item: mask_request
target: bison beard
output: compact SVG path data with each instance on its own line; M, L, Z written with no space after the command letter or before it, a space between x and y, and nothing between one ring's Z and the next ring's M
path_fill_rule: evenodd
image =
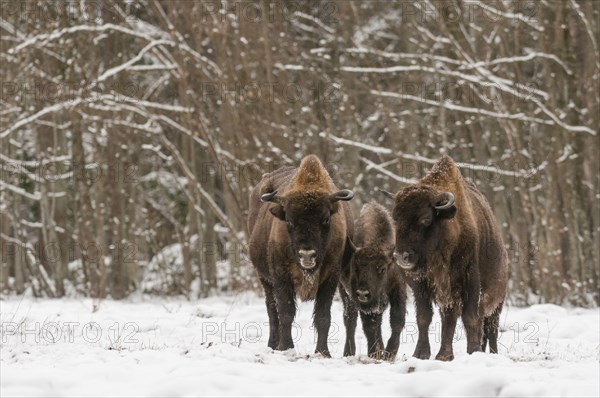
M318 334L316 352L329 356L327 340L331 317L330 311L334 293L339 281L344 255L346 237L353 234L352 216L347 201L352 199L353 193L347 189L338 191L319 159L312 154L303 159L298 168L286 167L265 175L251 193L248 222L249 240L249 254L265 292L267 310L270 324L269 347L279 350L294 348L291 332L296 310L295 297L299 296L301 300L315 300L314 313L314 324Z
M441 347L435 359L453 360L452 342L458 317L461 316L466 330L468 353L484 350L489 341L490 352L497 352L498 325L507 286L508 264L506 252L492 212L486 199L473 184L464 180L452 159L445 156L435 164L430 173L414 185L406 188L394 195L388 194L394 201L393 217L396 227L395 259L414 294L419 334L414 356L423 359L428 359L430 355L428 332L432 317L432 300L439 304L442 321L442 336Z

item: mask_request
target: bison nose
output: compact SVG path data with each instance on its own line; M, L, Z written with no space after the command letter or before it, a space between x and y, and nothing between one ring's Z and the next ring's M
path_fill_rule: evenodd
M362 290L358 289L357 291L356 289L357 298L359 302L367 302L369 299L370 292L367 290Z
M300 259L300 263L303 268L307 269L311 269L315 267L316 265L316 251L314 250L299 250L298 252Z
M314 250L299 250L299 254L302 259L310 261L315 259L316 257L316 251Z
M397 252L394 252L393 256L397 264L404 269L408 270L414 268L414 264L411 260L411 255L412 254L407 251L405 251L401 254Z

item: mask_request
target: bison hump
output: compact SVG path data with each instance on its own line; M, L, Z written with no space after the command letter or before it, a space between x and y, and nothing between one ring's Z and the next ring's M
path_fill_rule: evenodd
M458 185L462 180L461 173L453 159L449 155L445 155L435 163L430 171L421 181L422 184L433 186L443 190L450 187Z
M295 188L306 187L320 187L325 190L328 190L332 181L327 171L319 159L316 155L308 155L302 160L294 178L293 184Z

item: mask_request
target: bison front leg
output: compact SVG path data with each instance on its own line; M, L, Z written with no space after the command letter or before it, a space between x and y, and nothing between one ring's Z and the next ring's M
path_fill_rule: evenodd
M429 327L431 323L433 314L431 297L428 289L425 283L419 283L414 286L413 291L415 299L416 313L418 329L418 341L413 356L420 359L429 359L431 355L429 339Z
M442 338L440 350L436 356L436 360L446 361L450 361L454 359L452 341L454 336L457 320L459 315L458 306L442 308L440 310L442 321Z
M368 355L371 357L379 358L383 349L383 344L381 330L382 314L367 314L360 312L361 320L364 332L367 338L368 346Z
M400 336L405 324L406 302L406 296L400 292L390 295L390 318L391 334L386 347L386 351L387 359L392 360L395 358L399 347Z
M338 284L336 280L330 279L321 284L318 289L314 307L314 325L317 331L317 343L315 352L327 357L331 357L328 347L328 336L331 320L331 306L335 290Z
M278 318L279 338L276 349L281 351L294 348L292 336L292 324L294 320L296 311L295 294L291 279L277 283L274 287L274 293Z
M358 311L355 303L346 291L344 287L340 283L339 288L339 292L343 303L344 309L343 318L346 331L346 339L343 356L354 356L356 351L355 338L355 332L357 323Z
M273 287L266 279L260 278L262 284L265 292L265 299L269 320L269 336L268 347L275 349L277 348L279 340L279 324L277 308Z

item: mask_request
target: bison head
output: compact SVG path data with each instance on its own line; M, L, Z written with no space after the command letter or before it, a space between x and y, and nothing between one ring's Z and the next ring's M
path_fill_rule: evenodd
M348 237L347 242L353 253L350 267L351 283L351 293L355 301L363 311L370 312L379 312L377 311L371 311L375 308L384 308L385 296L388 280L388 272L389 268L392 263L392 256L393 248L385 249L373 247L356 247Z
M396 240L394 258L397 264L403 269L409 271L417 271L423 268L429 255L434 251L443 240L446 232L444 225L445 221L454 217L456 213L455 199L453 194L449 192L439 192L429 187L413 187L406 188L395 195L395 203L392 215L396 225Z
M351 190L342 190L331 194L321 191L296 191L284 196L277 195L276 191L261 196L261 201L274 203L269 210L277 219L286 222L292 252L295 257L297 263L302 269L307 271L316 269L322 264L327 250L331 226L331 218L340 208L338 201L350 201L354 195Z

